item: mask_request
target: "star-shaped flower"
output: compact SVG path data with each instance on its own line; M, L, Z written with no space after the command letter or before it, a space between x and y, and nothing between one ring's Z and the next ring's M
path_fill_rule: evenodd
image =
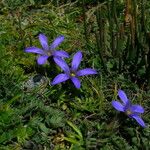
M140 116L140 113L144 113L144 108L142 106L138 105L132 105L130 101L127 97L124 91L123 90L119 90L118 93L119 98L122 100L123 104L119 103L121 102L116 101L112 101L112 106L117 110L123 112L129 117L135 119L142 127L146 127L145 123L144 122Z
M68 58L69 57L68 53L62 50L55 50L57 46L58 47L63 41L64 40L64 36L61 36L63 35L57 37L52 43L49 47L48 42L48 41L47 37L43 34L39 34L39 40L41 44L42 48L38 48L33 46L34 47L29 47L25 49L25 52L30 53L35 53L40 55L37 59L38 64L40 65L45 64L48 58L52 56L53 58L58 57L64 57Z
M84 69L80 70L78 70L79 65L82 59L82 55L81 51L78 51L73 57L71 67L70 69L69 67L65 61L61 59L57 58L54 58L57 65L61 67L60 68L65 72L60 74L55 77L51 84L54 85L65 81L69 79L71 79L71 80L75 86L76 88L80 88L81 84L80 86L80 79L79 81L78 77L87 75L96 74L97 74L97 71L93 69L89 68Z

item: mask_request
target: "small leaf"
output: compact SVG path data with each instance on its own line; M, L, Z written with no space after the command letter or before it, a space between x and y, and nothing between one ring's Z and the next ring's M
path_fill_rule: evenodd
M42 131L46 134L48 134L50 130L45 126L46 125L42 123L41 122L39 126Z
M73 144L78 144L80 143L76 140L71 138L65 137L64 136L64 140L65 140L72 143Z
M81 131L77 128L77 126L72 123L73 122L67 121L68 125L72 127L77 134L78 132L78 134L80 137L80 139L84 139L83 138Z

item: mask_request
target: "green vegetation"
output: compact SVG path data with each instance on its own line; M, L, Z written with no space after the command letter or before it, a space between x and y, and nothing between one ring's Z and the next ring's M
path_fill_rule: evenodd
M150 144L150 52L150 2L146 0L102 0L98 2L93 0L50 0L4 0L0 2L0 20L1 24L0 29L0 150L85 150L149 150ZM72 57L79 49L83 52L83 59L80 68L95 68L99 73L98 75L85 77L81 78L82 82L80 89L75 89L71 83L67 82L52 86L48 83L53 80L56 73L60 74L60 68L56 67L52 64L38 65L36 61L36 55L24 52L25 48L31 46L41 47L37 36L43 32L48 38L50 44L58 35L65 35L65 40L58 48L67 51ZM129 118L125 115L116 111L111 104L112 100L120 100L117 96L118 88L125 91L133 104L139 104L143 106L145 111L142 117L148 127L143 128L134 120ZM70 62L70 59L66 61Z

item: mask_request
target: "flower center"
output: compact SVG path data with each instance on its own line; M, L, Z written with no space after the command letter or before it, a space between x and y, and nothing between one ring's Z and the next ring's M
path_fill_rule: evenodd
M47 54L49 56L53 55L52 54L51 51L48 51Z
M127 110L126 113L127 115L131 115L133 113L129 110Z
M70 76L75 77L76 76L75 73L71 72L73 73L70 73Z

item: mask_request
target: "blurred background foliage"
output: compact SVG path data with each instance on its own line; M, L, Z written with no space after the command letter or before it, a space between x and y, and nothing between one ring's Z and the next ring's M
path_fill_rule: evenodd
M140 150L148 150L150 146L150 130L149 126L150 120L150 48L150 2L147 0L0 0L0 20L1 24L0 29L0 88L0 150L25 150L29 149L38 150L48 149L60 150L58 149L80 150L84 149L91 150L95 149L108 150ZM48 84L54 78L50 75L53 65L38 66L36 62L36 56L33 54L24 54L24 47L33 46L41 47L38 38L39 33L45 33L49 40L49 44L53 41L55 37L61 34L65 35L65 41L60 45L59 49L64 49L71 55L80 49L83 51L84 57L80 67L93 67L99 71L100 75L93 77L85 77L82 81L82 88L76 91L69 83L61 84L53 87ZM117 99L117 90L120 88L125 89L127 95L131 98L133 103L141 104L146 109L143 118L149 127L142 129L132 120L121 114L114 111L110 103L113 99Z

